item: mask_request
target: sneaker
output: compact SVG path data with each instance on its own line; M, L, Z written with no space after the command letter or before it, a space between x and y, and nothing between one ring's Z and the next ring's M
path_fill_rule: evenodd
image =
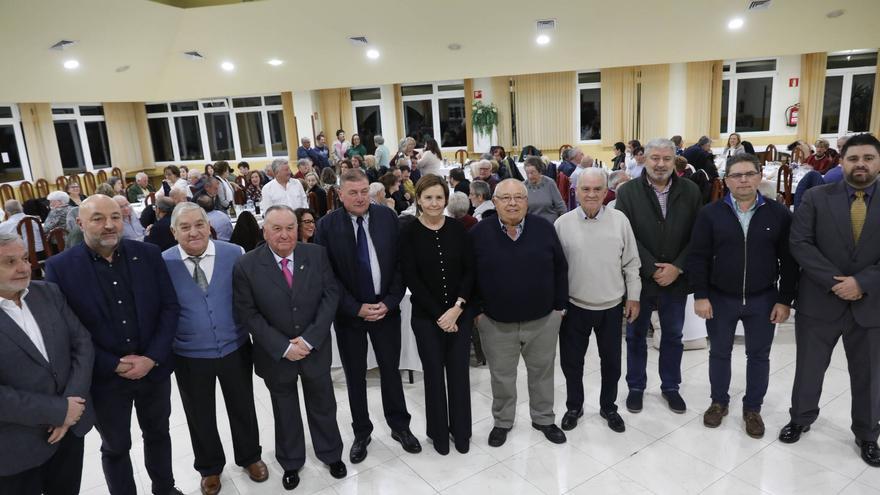
M667 402L670 409L671 410L676 413L681 414L685 413L687 408L684 400L680 395L678 391L668 391L666 392L662 392L662 396Z
M723 417L727 416L729 411L728 409L728 405L723 405L714 401L703 415L703 420L704 426L711 428L716 428L721 425Z
M631 413L638 413L642 411L643 407L643 391L637 391L631 390L628 395L626 401L626 406L627 410Z
M746 432L750 437L758 439L763 438L765 431L765 427L761 416L759 412L751 411L744 411L743 416Z

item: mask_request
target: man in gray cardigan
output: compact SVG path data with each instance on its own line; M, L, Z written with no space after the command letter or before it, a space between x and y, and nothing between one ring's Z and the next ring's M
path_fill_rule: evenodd
M693 182L678 177L674 172L675 145L667 139L654 139L645 146L645 173L619 187L615 207L627 216L634 231L641 260L640 274L642 281L639 318L627 325L627 369L626 380L630 390L626 405L630 412L637 413L642 410L643 394L647 384L647 349L646 336L652 312L658 310L662 332L659 366L662 394L673 412L684 413L687 406L678 391L681 378L680 365L683 351L682 334L687 296L690 291L686 278L682 276L694 221L702 203L699 189Z

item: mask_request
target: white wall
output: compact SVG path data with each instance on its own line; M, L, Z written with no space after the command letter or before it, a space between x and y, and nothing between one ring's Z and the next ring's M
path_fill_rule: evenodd
M498 140L497 135L497 128L493 131L491 136L479 135L474 130L473 134L474 152L479 153L485 153L489 151L490 146L496 144ZM482 101L485 106L495 102L491 82L491 78L475 78L473 81L473 90L482 90Z
M789 88L788 83L790 78L800 78L800 55L793 55L779 57L777 65L777 75L774 81L773 97L771 103L771 118L769 135L777 135L794 134L797 132L795 127L789 127L785 125L785 109L799 101L799 87Z
M380 107L382 131L382 135L385 139L385 144L392 153L396 152L400 137L397 132L397 125L396 116L398 111L395 107L395 102L393 85L384 85L380 87L380 94L382 99Z
M669 71L668 117L667 126L667 136L685 135L686 115L687 76L686 72L687 66L683 63L670 64Z
M314 91L294 91L293 96L297 131L300 138L307 137L311 137L313 145L315 144L315 138L312 127L311 120L311 115L316 111L317 107L313 105L314 100L313 95ZM297 148L301 143L294 143ZM330 137L327 141L330 142Z

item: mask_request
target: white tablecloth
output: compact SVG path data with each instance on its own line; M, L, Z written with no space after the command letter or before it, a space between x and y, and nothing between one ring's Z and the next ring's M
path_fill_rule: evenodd
M707 333L705 321L694 313L694 295L688 295L685 311L685 320L683 328L683 341L689 341L707 337ZM738 322L735 334L740 336L744 335L744 328L741 322Z

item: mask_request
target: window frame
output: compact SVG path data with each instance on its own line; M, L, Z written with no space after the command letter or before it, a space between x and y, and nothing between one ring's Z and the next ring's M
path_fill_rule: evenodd
M762 136L773 135L772 121L773 115L773 104L779 80L779 65L782 57L756 57L751 58L723 61L722 66L729 66L729 71L722 73L722 85L724 80L729 80L729 86L727 107L728 113L727 129L721 129L720 134L724 142L733 132L743 136ZM772 87L770 103L770 122L766 131L736 131L736 102L739 80L748 79L768 78L772 78ZM760 61L764 60L774 60L776 69L772 71L752 72L736 74L736 63ZM722 105L726 104L722 100Z
M843 76L842 80L840 109L837 132L820 134L820 137L827 139L835 139L838 137L848 135L859 132L869 132L869 130L861 131L851 131L848 129L852 91L852 87L853 77L857 75L876 75L877 71L877 65L871 66L854 67L831 69L826 69L825 77L827 82L827 77ZM853 52L835 52L827 54L829 56L850 54ZM880 88L875 87L873 91L877 92ZM823 108L824 106L824 96L823 98Z
M15 186L24 181L34 182L34 179L30 164L21 121L21 115L17 104L11 103L0 103L0 106L6 107L10 107L12 112L12 117L8 118L0 118L0 125L12 125L13 131L16 141L16 146L21 164L23 179L16 181L3 182Z
M440 147L441 151L447 151L452 152L467 147L466 141L462 146L442 147L442 132L440 128L440 112L439 101L445 99L453 99L462 98L467 106L467 99L463 90L439 91L439 86L454 85L464 84L463 79L453 80L436 81L429 83L425 82L408 84L401 85L401 94L404 86L420 86L430 84L432 85L432 94L401 96L401 107L397 109L401 114L404 126L404 133L406 132L405 109L402 103L410 101L431 101L433 137ZM466 132L472 132L470 123L465 120L465 124ZM400 136L401 139L406 136Z
M362 100L351 100L352 109L351 116L353 132L348 135L350 135L358 132L357 108L377 106L379 110L379 115L378 113L380 127L382 123L383 107L384 100L381 93L381 87L374 85L353 87L350 90L378 89L380 97L378 99ZM360 142L363 144L363 137Z
M106 119L103 113L103 103L60 103L50 105L50 113L52 114L53 126L55 121L66 121L75 120L83 154L83 158L87 172L96 172L99 170L108 170L112 168L112 156L108 156L110 163L103 166L96 167L93 162L91 150L88 140L88 136L86 130L86 123L97 122L104 122L106 127ZM98 106L102 108L102 115L81 115L80 110L80 106ZM58 109L72 109L74 113L62 114L56 114L51 110ZM107 154L111 155L109 144L109 130L108 132L108 145ZM65 167L62 163L62 172Z
M575 105L575 142L579 145L596 145L601 144L601 138L590 140L581 140L581 110L580 106L581 102L580 94L583 89L600 89L600 120L601 118L601 77L599 82L591 83L578 83L580 74L591 73L597 73L601 74L601 70L597 69L592 70L582 70L576 71L574 75L576 86L574 107ZM600 134L601 137L601 129Z

